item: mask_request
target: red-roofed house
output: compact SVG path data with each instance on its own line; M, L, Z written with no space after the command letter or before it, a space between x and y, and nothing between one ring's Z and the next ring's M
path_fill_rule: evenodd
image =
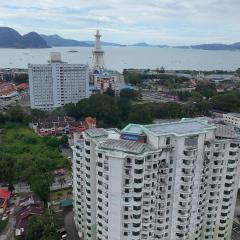
M11 192L5 189L0 189L0 214L4 213L7 207L8 202L11 196Z
M20 90L25 90L29 88L29 85L26 83L22 83L18 85L17 84L17 89Z
M15 222L14 226L15 228L15 234L16 236L20 236L24 234L26 229L29 218L34 215L40 215L44 213L44 203L41 201L30 195L25 198L20 200L19 203L19 205L15 208L14 212Z
M96 118L90 117L86 117L84 123L86 129L95 128L96 128Z

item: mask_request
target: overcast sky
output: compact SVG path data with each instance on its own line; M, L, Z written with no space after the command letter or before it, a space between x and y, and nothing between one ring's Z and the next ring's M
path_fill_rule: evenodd
M79 40L93 40L93 35L99 23L99 27L103 35L103 40L125 44L140 42L146 42L154 44L185 45L191 44L220 42L227 43L240 42L240 0L0 0L0 26L8 26L14 28L23 34L32 31L47 34L58 34L66 38L71 38Z

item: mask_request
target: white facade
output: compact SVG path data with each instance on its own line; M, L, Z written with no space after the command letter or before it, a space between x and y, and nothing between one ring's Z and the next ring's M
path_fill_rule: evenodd
M83 64L69 64L61 61L60 55L56 53L52 53L50 64L29 64L28 68L29 72L29 78L30 96L31 108L41 109L46 110L51 110L55 108L63 106L69 103L76 103L85 98L89 98L89 83L88 66Z
M101 37L100 32L98 29L96 32L95 39L96 37L95 48L93 52L93 69L104 69L104 59L103 61L104 52L101 47L101 39L100 41Z
M149 125L139 125L129 124L121 133L114 129L107 130L103 129L90 129L85 131L82 139L75 137L73 165L74 201L75 221L80 235L85 240L153 240L157 239L172 240L195 240L204 239L221 240L230 239L240 171L239 155L239 140L235 138L226 138L222 135L217 135L216 127L199 120L183 120L179 122Z
M236 113L230 113L226 114L223 114L223 119L225 123L236 127L240 128L240 114Z

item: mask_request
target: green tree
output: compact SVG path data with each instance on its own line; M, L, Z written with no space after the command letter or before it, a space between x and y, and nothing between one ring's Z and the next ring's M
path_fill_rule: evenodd
M18 74L14 76L13 80L16 84L27 83L28 81L28 74L22 73L23 74Z
M18 105L10 108L9 108L6 114L7 121L8 120L14 122L22 123L27 121L29 117L26 113L21 106Z
M110 87L108 88L107 89L104 93L105 94L110 96L113 97L115 96L115 94L114 90Z
M25 240L57 240L61 238L60 234L57 232L58 226L56 222L56 217L54 212L49 209L43 215L33 216L32 216L28 222L25 238Z
M129 118L128 121L132 123L144 124L148 124L152 123L153 119L153 117L149 108L148 108L144 105L133 105L131 109L129 114Z
M0 125L5 123L6 119L4 115L1 113L0 114Z
M15 159L11 156L9 156L0 152L0 182L2 182L13 183L15 179L15 174L16 174L14 170L14 166L16 159Z
M127 88L123 89L120 91L120 97L123 98L128 98L126 99L134 100L134 101L138 99L139 95L139 94L136 90Z
M45 205L49 199L50 188L50 184L51 186L53 180L53 176L50 174L44 173L46 174L39 174L32 176L30 186L31 190L43 201L45 202Z
M196 87L195 91L200 93L203 96L207 98L210 98L216 95L217 95L216 84L211 82L205 81L203 82L199 82L197 86Z
M236 71L236 73L239 77L240 75L240 69L239 67Z
M128 83L134 85L142 85L145 78L145 76L146 75L132 72L129 72L125 71L124 74L124 78L127 84Z
M213 97L211 101L213 108L219 110L229 112L239 112L240 110L240 92L238 91L233 91L235 92L230 92L219 95Z
M30 114L32 119L37 119L46 118L48 116L48 112L46 111L45 111L38 109L31 109Z

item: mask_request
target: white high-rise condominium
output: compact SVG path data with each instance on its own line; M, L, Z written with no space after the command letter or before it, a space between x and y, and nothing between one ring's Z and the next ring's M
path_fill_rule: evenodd
M30 99L31 104L31 108L36 109L51 110L55 108L63 106L69 103L76 103L85 98L89 98L89 83L88 66L83 64L70 64L61 61L61 57L60 53L51 53L51 58L49 64L29 64L28 68L29 70Z
M224 127L218 127L202 120L190 119L184 119L178 122L162 124L146 125L131 124L124 128L122 132L115 129L89 129L84 132L82 138L75 137L73 165L73 182L75 222L80 235L85 240L154 240L158 239L169 240L230 240L240 170L239 155L240 142L235 134Z

